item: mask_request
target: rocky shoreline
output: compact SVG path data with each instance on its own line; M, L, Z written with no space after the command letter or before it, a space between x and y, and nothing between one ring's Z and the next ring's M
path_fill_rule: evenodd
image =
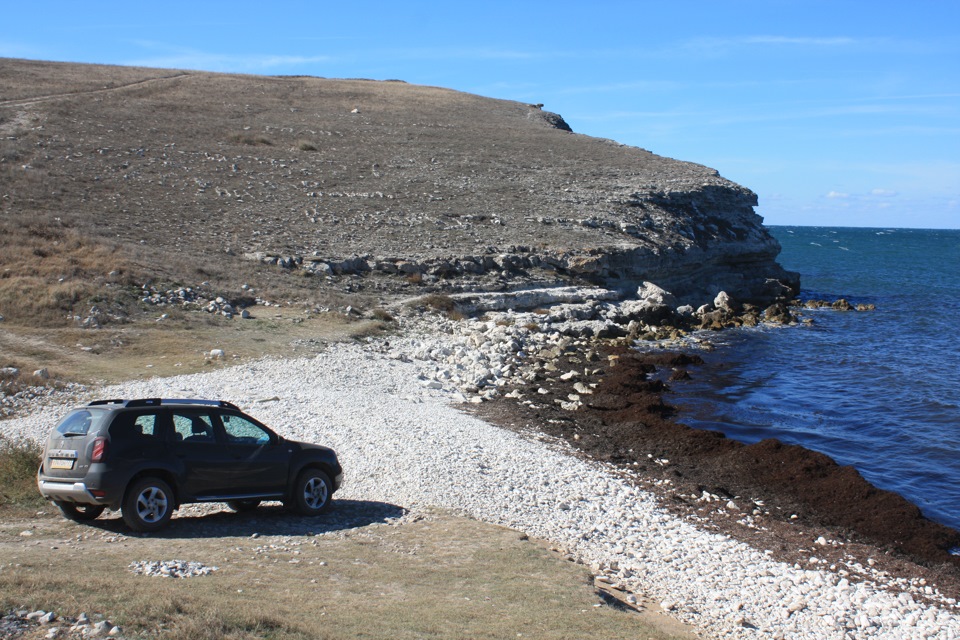
M709 348L709 333L692 329L730 324L802 322L796 307L773 305L764 310L737 304L724 294L694 310L676 306L667 293L649 286L639 300L621 301L601 290L555 290L507 294L466 294L408 301L394 307L396 332L355 345L334 345L312 360L267 360L193 376L132 382L95 392L116 397L188 395L230 398L273 425L296 425L288 436L323 441L342 451L351 479L343 497L381 500L415 510L428 506L448 508L550 540L622 592L654 597L666 611L716 637L868 637L901 638L960 633L958 563L944 551L958 542L955 532L926 521L905 501L869 486L853 472L801 448L765 443L749 447L674 423L662 393L696 368L696 350ZM47 412L0 422L0 429L39 438L60 407L51 402ZM658 338L647 355L631 348L632 337Z
M708 518L712 525L740 539L797 539L792 530L823 531L835 542L814 544L817 556L837 558L837 538L847 545L872 547L891 565L917 563L950 591L960 596L960 558L948 552L960 544L960 532L926 519L917 507L895 493L875 488L851 467L842 467L825 455L772 439L749 445L728 439L722 433L689 428L675 421L676 410L663 400L671 385L681 385L701 361L697 355L663 350L643 352L617 344L604 349L584 374L581 353L565 353L554 364L560 372L578 371L577 375L562 381L562 375L520 387L519 396L538 396L538 403L523 404L504 397L476 406L474 413L498 425L518 425L561 439L591 459L604 461L642 477L645 488L655 485L666 506L695 519ZM809 534L798 536L807 542L794 548L782 542L775 545L785 560L797 560L797 550L822 536ZM574 417L562 408L570 393L589 389L589 394Z
M497 425L556 437L589 458L612 464L644 478L645 489L653 487L667 506L690 517L722 521L711 525L738 539L773 542L785 560L793 560L809 550L776 540L832 540L813 547L819 556L841 559L853 546L895 575L922 574L960 598L960 557L950 552L960 546L960 532L926 519L917 507L897 494L874 487L853 468L840 466L826 455L771 439L747 446L716 432L692 429L674 421L676 411L663 400L671 384L681 384L700 361L697 351L710 348L709 332L727 328L805 323L803 310L829 308L839 312L872 312L873 305L852 304L846 300L776 303L763 310L749 304L739 304L722 291L710 305L677 307L678 301L660 288L645 282L636 299L618 303L601 289L577 293L578 301L566 300L569 289L501 294L465 294L450 296L456 304L448 309L484 315L469 328L447 325L443 332L466 337L467 349L431 349L429 342L388 347L390 357L418 360L426 364L423 385L436 389L450 389L479 416ZM653 345L643 352L634 345Z

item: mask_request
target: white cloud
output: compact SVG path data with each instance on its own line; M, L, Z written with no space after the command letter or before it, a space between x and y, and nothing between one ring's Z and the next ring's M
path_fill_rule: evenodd
M307 65L332 62L335 58L324 56L317 56L247 55L214 54L199 52L186 52L176 54L159 56L129 61L124 63L133 66L188 69L208 71L239 72L262 72L281 67Z
M693 38L680 44L682 49L709 54L716 54L725 53L736 48L762 46L788 46L813 47L817 48L847 46L863 43L851 37L797 37L765 35L728 38L714 37Z
M882 197L893 197L898 195L897 191L886 189L880 188L876 188L870 191L871 195Z
M825 196L826 198L833 199L845 199L851 196L847 193L830 190Z
M846 37L797 37L775 36L753 36L742 39L742 42L748 44L760 44L816 46L828 46L849 45L857 42L854 38Z
M130 43L139 48L158 53L145 55L137 59L122 61L125 65L167 68L193 69L208 71L237 72L266 72L277 68L305 66L332 62L336 59L331 56L319 55L311 56L264 54L241 54L217 53L186 47L173 46L160 42L145 40L134 40Z

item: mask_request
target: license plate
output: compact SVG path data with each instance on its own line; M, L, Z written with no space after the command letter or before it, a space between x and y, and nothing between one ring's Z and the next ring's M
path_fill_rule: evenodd
M62 469L69 470L73 469L74 460L70 459L58 459L56 458L51 460L50 468L55 469Z

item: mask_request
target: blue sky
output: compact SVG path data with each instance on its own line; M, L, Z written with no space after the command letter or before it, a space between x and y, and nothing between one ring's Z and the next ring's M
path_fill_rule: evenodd
M397 1L229 2L7 2L0 23L0 57L166 67L229 72L396 79L532 103L561 114L576 132L616 140L664 155L707 165L759 193L759 211L769 224L947 228L960 228L960 0L795 1L767 0L535 2L488 0L483 3Z

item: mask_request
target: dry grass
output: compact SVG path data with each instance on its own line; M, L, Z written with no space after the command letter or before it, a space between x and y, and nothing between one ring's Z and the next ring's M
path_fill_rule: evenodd
M117 382L131 378L188 373L267 355L304 355L317 352L325 342L374 335L384 330L386 320L355 321L336 313L305 314L310 305L301 304L282 307L253 307L254 320L229 319L200 312L187 312L177 307L141 305L139 283L153 280L139 264L161 264L171 275L195 282L210 278L213 290L238 292L229 299L252 298L240 288L243 281L261 284L253 264L240 264L241 268L220 272L217 267L173 256L165 259L152 255L149 249L111 244L88 232L70 226L54 215L34 216L9 213L0 220L0 351L24 372L47 367L55 378L88 382ZM312 295L300 278L285 278L266 288L268 297L276 295L295 300ZM0 380L5 393L14 393L25 386L43 383L20 376L15 380ZM100 311L101 329L82 329L76 319L84 319L95 305ZM324 296L331 306L357 305L357 298L334 293ZM225 350L227 358L213 362L205 356L214 348Z
M117 538L118 519L98 520L94 526L81 526L48 516L0 525L0 609L50 609L62 616L102 615L123 628L124 635L155 634L174 640L226 640L269 637L281 640L307 638L545 638L652 638L691 637L675 627L676 636L657 628L663 618L604 605L584 568L565 561L543 545L507 529L439 513L417 522L331 526L327 533L263 534L286 520L295 530L300 520L268 507L256 516L221 514L175 522L168 536ZM171 559L197 561L220 569L209 576L180 580L138 576L127 570L131 561ZM27 545L20 534L25 527L32 531ZM84 566L97 570L75 570L80 557Z
M37 491L36 476L40 463L42 451L39 445L30 441L24 442L16 442L0 435L0 512L9 513L11 509L35 508L44 502Z
M71 323L70 317L88 309L93 303L114 304L122 297L122 285L128 285L132 267L120 247L110 245L67 226L58 217L8 214L0 220L0 313L7 322L22 323L32 326L61 326Z
M394 322L395 320L393 316L385 309L381 308L377 308L371 311L372 317L383 322Z
M233 365L270 355L289 357L315 355L332 342L350 340L378 334L390 326L378 320L352 320L337 313L307 314L301 307L267 308L254 307L252 319L229 319L200 312L186 312L157 307L147 318L121 326L91 330L72 327L37 329L0 324L0 351L16 359L24 371L49 366L52 378L90 383L101 382L112 383L139 378L194 373L222 366ZM223 359L210 359L209 351L220 348L226 353ZM158 320L162 313L168 313L167 319Z
M455 320L463 320L466 316L457 308L455 300L449 296L444 294L430 294L409 300L406 304L420 309L427 309L444 314L450 319Z
M273 140L261 135L239 134L233 134L228 138L231 143L253 146L273 146Z
M14 395L25 390L37 387L56 386L56 379L51 377L48 369L46 378L39 376L34 373L26 371L21 362L14 360L1 360L0 365L0 397Z

